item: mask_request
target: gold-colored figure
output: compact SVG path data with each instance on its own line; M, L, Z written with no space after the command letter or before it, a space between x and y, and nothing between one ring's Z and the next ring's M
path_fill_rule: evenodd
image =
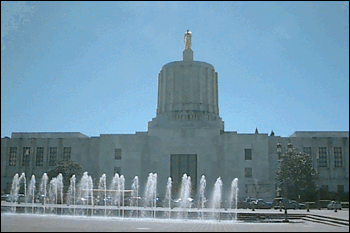
M184 36L185 50L190 49L191 49L191 40L192 36L190 31L188 29Z

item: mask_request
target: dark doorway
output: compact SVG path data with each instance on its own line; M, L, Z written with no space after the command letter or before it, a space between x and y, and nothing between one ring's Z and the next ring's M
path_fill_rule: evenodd
M182 178L183 174L186 174L191 177L191 198L195 197L197 190L197 154L174 154L170 155L170 176L172 179L172 194L173 198L178 198L181 187Z

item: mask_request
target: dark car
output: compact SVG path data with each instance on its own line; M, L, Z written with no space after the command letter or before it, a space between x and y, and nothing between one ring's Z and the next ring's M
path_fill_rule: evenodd
M106 205L108 206L113 204L113 201L111 197L107 196L108 197L100 196L96 196L98 197L94 198L94 205L99 205L103 206ZM90 197L87 198L84 198L83 201L91 201L87 199L90 199ZM121 206L122 204L122 199L120 204Z
M262 199L258 199L251 204L254 204L254 208L259 209L271 209L272 207L272 203L266 202Z
M41 195L37 195L35 198L35 201L36 203L40 203L44 204L44 200L46 202L48 202L48 198L47 196L45 200L45 195L43 194L39 194Z
M91 196L84 196L86 197L81 197L76 200L76 204L77 204L87 205L85 204L90 205L92 204L92 201ZM98 201L95 197L93 201L94 205L97 205Z
M273 202L272 203L272 208L277 209L284 209L286 205L286 209L297 209L298 207L298 203L295 201L290 201L290 200L285 198L279 197L280 198L275 198Z
M248 208L248 204L243 200L239 200L237 203L237 208L244 208L244 209Z
M2 194L1 197L1 201L6 201L10 195L11 194Z
M298 203L297 201L293 200L286 199L282 198L275 198L274 202L272 204L274 209L280 209L278 208L284 209L286 204L286 209L306 209L306 205L302 203Z
M13 201L21 202L25 202L25 196L24 194L20 194L12 195L10 194L6 200L8 202L15 202Z
M254 204L254 209L255 207L255 203L257 199L253 198L247 197L244 202L244 206L246 206L246 208L252 208Z
M176 199L173 201L172 208L177 207L182 207L180 206L184 203L182 203L182 199L180 198L179 198L177 199ZM192 208L195 207L195 203L193 199L191 198L187 198L188 203L187 203L191 209Z
M282 198L280 197L278 197L274 199L272 203L272 208L277 209L282 208L282 202L281 204Z
M289 209L306 209L306 205L302 203L298 203L297 201L293 200L292 199L289 203L289 204L291 208Z

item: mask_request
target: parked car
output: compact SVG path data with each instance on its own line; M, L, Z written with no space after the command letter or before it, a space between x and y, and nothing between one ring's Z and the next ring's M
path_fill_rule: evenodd
M6 201L10 195L11 194L2 194L1 197L1 201Z
M25 202L25 195L23 194L12 195L10 194L6 200L8 202L15 202L13 201L21 202Z
M254 204L255 206L255 201L258 199L247 197L244 202L246 206L246 208L252 208L253 206Z
M277 209L281 208L279 207L283 208L283 206L282 202L283 198L282 197L278 197L274 199L272 203L272 208Z
M344 208L349 208L349 202L340 202L343 209Z
M273 202L272 203L273 208L276 209L282 208L283 210L285 207L286 204L286 209L306 209L306 205L302 203L298 203L297 201L293 200L286 199L282 198L275 198Z
M246 200L242 200L240 199L237 203L237 208L244 208L244 209L248 208L248 204L244 201Z
M293 200L291 200L288 205L287 208L288 209L306 209L306 205L302 203L298 203L297 201Z
M256 199L258 200L251 202L253 203L250 203L255 205L254 208L259 209L271 209L272 207L272 203L268 202L266 202L262 199Z
M90 205L92 204L92 201L91 196L83 196L85 197L81 197L77 199L76 204L77 204L87 205L85 204ZM93 201L93 202L95 206L98 202L97 197L96 199L95 197ZM59 201L60 201L59 197L58 200Z
M302 203L298 203L298 209L306 209L306 204Z
M173 201L172 208L175 207L181 207L182 201L182 200L183 199L179 198L177 199L176 199ZM187 198L188 203L189 202L188 204L190 208L194 208L195 207L195 203L193 199L191 198Z
M99 196L96 198L94 198L94 205L100 205L102 206L107 205L107 206L112 204L112 198L110 197ZM86 201L84 202L88 201L88 198L86 198L82 199L83 202Z
M304 203L306 206L306 208L308 204L309 205L309 209L316 209L317 207L317 206L316 202L304 202Z
M40 203L44 204L44 199L46 203L47 201L47 196L45 200L45 195L43 194L39 194L41 195L37 195L35 198L35 201L36 203Z
M319 200L318 203L318 207L321 208L327 208L327 206L330 202L332 200Z
M342 207L340 202L334 201L330 201L328 205L327 204L327 208L328 210L337 209L341 210Z

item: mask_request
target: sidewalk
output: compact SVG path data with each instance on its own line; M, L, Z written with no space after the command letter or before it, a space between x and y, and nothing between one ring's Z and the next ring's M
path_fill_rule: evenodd
M221 231L233 232L237 231L242 232L349 232L349 226L333 226L325 224L299 220L293 220L289 223L252 223L229 221L218 221L210 220L206 221L196 220L178 220L144 219L139 219L106 217L88 217L70 216L23 214L13 214L3 213L1 216L1 232L9 231L16 232L22 231L27 232L43 232L86 231L90 232L95 231L118 232L142 232L146 231L159 232L172 232L176 231L181 232L223 232Z
M303 214L318 215L326 217L338 218L340 219L349 220L349 209L347 208L345 209L339 210L338 209L336 213L334 210L321 209L321 210L316 209L312 209L308 212L305 210L295 210L289 209L287 210L287 214ZM280 213L284 214L284 210L283 209L281 213L279 210L270 209L264 210L266 209L255 209L255 212L250 209L240 209L239 208L238 213L273 213L275 214Z

